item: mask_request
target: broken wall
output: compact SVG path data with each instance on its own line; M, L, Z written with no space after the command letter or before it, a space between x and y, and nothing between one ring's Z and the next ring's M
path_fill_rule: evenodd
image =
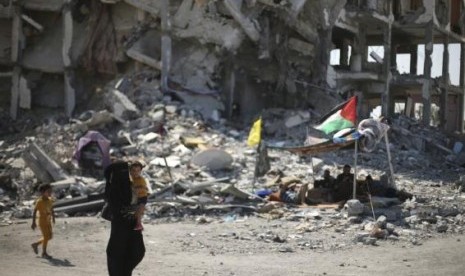
M254 117L262 108L275 106L290 107L309 107L314 99L311 95L313 91L327 88L325 71L318 75L313 71L322 69L318 62L329 57L329 50L332 46L329 39L320 59L316 61L315 45L319 45L317 26L322 23L327 24L324 29L330 39L333 25L338 15L333 8L340 11L345 4L340 1L283 1L279 3L275 1L200 1L187 0L170 2L172 26L169 32L172 41L170 79L176 89L183 90L197 94L218 94L226 105L223 113L231 115L232 105L238 104L243 117ZM149 27L145 30L134 30L128 36L132 42L126 54L133 59L157 70L161 68L161 59L160 38L163 31L157 17L161 8L160 2L152 2L131 0L116 5L133 6L146 13L139 25ZM318 86L302 85L304 83L312 84L317 77ZM121 15L113 19L118 21ZM117 22L115 26L124 24ZM118 8L127 11L131 9Z

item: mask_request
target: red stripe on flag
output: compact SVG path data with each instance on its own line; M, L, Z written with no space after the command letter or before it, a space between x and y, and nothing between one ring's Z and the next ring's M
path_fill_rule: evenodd
M357 97L355 96L353 96L347 103L343 108L341 111L341 116L346 119L350 121L354 124L356 123L357 117Z

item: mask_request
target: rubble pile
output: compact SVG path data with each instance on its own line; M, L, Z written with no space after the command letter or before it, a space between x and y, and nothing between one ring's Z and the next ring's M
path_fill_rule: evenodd
M445 150L449 144L440 144L446 137L433 128L422 128L402 117L392 120L389 149L393 157L394 181L397 188L412 193L413 198L401 203L397 198L372 198L373 209L368 205L356 201L341 209L334 205L297 208L278 202L267 202L253 193L262 188L276 190L279 183L312 183L328 168L333 176L340 173L342 164L354 164L353 151L338 151L309 156L300 156L276 149L268 149L271 170L262 177L255 177L256 150L246 145L249 128L235 125L220 117L207 119L196 111L196 102L161 93L152 74L126 76L108 85L104 93L106 109L86 111L68 122L57 116L49 115L43 119L35 118L41 125L20 135L8 136L0 142L0 214L3 224L8 224L17 218L29 218L37 184L51 182L57 198L55 207L58 212L69 215L98 215L103 203L102 194L104 186L102 169L90 170L81 167L74 157L79 140L90 130L97 131L110 141L110 155L117 159L146 161L144 175L150 184L151 193L145 216L145 223L189 219L199 224L217 221L225 223L241 221L253 217L291 223L272 230L238 233L216 238L225 239L255 239L275 243L278 251L286 252L293 251L295 247L326 250L345 246L342 240L327 241L324 235L337 233L353 237L356 243L373 244L379 239L404 240L414 243L431 235L463 232L465 196L461 192L460 175L465 169L446 161L451 153ZM264 141L268 143L302 144L313 122L310 115L313 111L276 109L263 111L264 127ZM362 179L369 174L383 182L387 182L388 165L386 144L380 143L375 151L370 153L358 152L357 177ZM97 168L102 157L90 146L90 151L80 157L97 161L93 163ZM425 149L413 148L419 145L412 140L412 133L421 133L425 138ZM413 127L419 128L414 131L406 132ZM431 142L440 145L431 147Z

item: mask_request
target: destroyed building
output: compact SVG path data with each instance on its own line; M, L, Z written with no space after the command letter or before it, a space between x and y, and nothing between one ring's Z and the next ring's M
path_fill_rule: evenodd
M360 98L362 119L380 105L382 115L390 117L396 113L401 113L450 132L463 132L465 57L465 0L350 0L346 1L268 0L210 0L149 1L145 0L46 0L0 0L0 50L1 104L14 120L21 115L21 110L42 106L62 109L67 116L73 116L76 106L96 90L94 84L132 72L139 72L149 68L159 73L160 81L150 82L151 88L174 94L186 101L192 101L202 114L208 117L219 112L226 118L239 117L250 118L264 108L277 107L312 109L317 116L326 112L347 94L357 94Z

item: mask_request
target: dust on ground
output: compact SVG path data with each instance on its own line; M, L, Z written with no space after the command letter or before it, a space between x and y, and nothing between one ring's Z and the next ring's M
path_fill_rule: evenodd
M268 242L258 239L244 239L240 237L247 231L257 231L270 222L259 218L251 217L230 222L203 224L182 220L170 223L154 221L150 224L145 224L144 237L147 252L145 257L132 275L322 275L462 275L465 270L463 259L465 249L463 245L464 235L437 236L416 244L400 241L380 240L377 246L363 245L351 242L348 236L347 241L350 246L328 250L291 248L287 251L281 249L287 246L273 242ZM18 275L70 275L107 275L105 250L110 228L109 222L93 217L59 218L54 229L54 238L50 241L49 250L54 258L50 260L41 258L33 253L30 244L40 237L40 232L30 230L30 220L17 220L13 225L0 227L0 264L3 276Z

